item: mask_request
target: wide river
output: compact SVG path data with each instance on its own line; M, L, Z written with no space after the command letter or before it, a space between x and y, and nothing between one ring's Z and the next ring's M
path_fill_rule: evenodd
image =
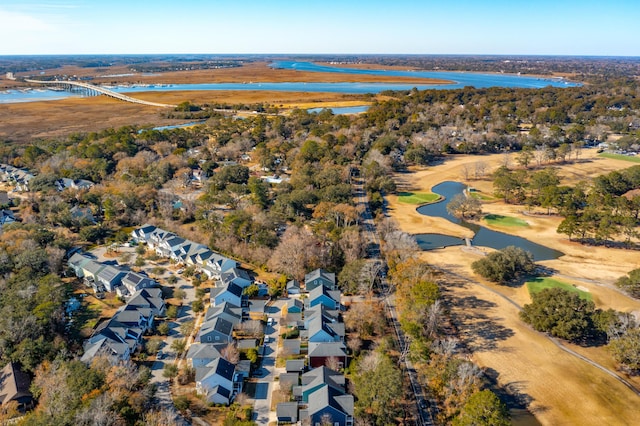
M421 206L416 210L422 214L437 217L441 217L472 230L475 234L472 240L472 245L489 247L499 250L511 246L519 247L532 253L535 261L555 259L563 255L561 252L517 236L491 230L485 227L460 220L447 212L446 205L454 196L463 192L465 186L458 182L447 181L433 187L432 191L446 198L442 201ZM429 233L431 234L417 234L415 237L418 244L423 250L428 250L450 246L466 244L461 238L446 235Z
M326 66L308 62L298 62L284 61L271 64L273 68L290 69L311 72L326 72L384 76L433 78L451 81L455 83L438 85L430 84L353 83L313 83L293 82L271 83L220 83L133 85L111 87L107 88L120 93L186 91L222 91L235 90L258 91L315 92L327 92L351 94L360 94L377 93L388 90L409 90L415 87L420 90L431 89L453 89L471 86L478 88L494 87L539 88L548 86L559 87L571 87L579 85L559 79L548 79L508 74L490 74L454 72L411 71L369 70ZM61 99L81 95L67 92L50 90L44 88L0 91L0 103L13 103Z

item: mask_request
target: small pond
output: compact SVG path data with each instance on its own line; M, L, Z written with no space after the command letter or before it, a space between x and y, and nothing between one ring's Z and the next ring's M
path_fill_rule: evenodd
M421 206L416 210L421 214L436 217L441 217L472 230L475 234L472 240L472 245L491 247L498 250L511 246L519 247L532 253L535 261L554 259L564 255L560 251L535 243L523 238L491 230L482 226L463 221L447 213L446 204L457 194L462 193L465 187L462 183L447 181L435 186L433 192L443 196L443 201ZM426 233L414 235L418 244L423 250L428 250L457 245L464 245L466 240L459 238L441 234Z

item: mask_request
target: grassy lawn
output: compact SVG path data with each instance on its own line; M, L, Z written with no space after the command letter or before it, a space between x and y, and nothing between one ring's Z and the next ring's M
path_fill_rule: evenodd
M403 203L412 204L423 204L433 202L441 198L438 194L430 193L423 193L403 192L399 192L398 195L398 201Z
M492 196L481 192L475 191L469 191L469 195L474 198L484 201L492 201L496 198Z
M572 285L550 278L536 278L530 281L526 282L527 288L530 294L532 295L539 292L544 289L549 288L561 288L565 290L578 293L582 299L588 300L592 300L592 296L591 293L580 290L576 287Z
M512 227L517 226L524 227L528 226L527 222L521 219L513 217L505 216L494 214L487 214L483 218L488 224L498 226L507 226Z
M640 163L640 156L629 156L621 154L609 153L600 153L599 156L602 157L626 161L637 163Z

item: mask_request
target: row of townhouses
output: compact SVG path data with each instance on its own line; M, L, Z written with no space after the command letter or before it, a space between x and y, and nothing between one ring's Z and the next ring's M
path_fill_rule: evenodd
M223 357L222 352L232 342L240 346L234 339L234 331L243 319L242 307L225 302L220 305L210 307L207 312L194 344L191 345L187 354L187 361L195 370L196 392L205 397L208 402L219 404L229 404L237 394L242 391L244 379L249 377L250 369L250 362L246 360L234 364ZM250 339L248 347L255 347L258 342L254 339Z
M29 192L29 182L36 176L28 170L23 168L19 168L6 164L0 164L0 181L10 183L15 186L15 189L20 192ZM84 190L89 189L94 186L94 183L88 180L80 179L61 178L56 180L55 184L58 191L63 191L67 189Z
M89 364L96 355L107 355L113 363L129 360L131 354L139 348L144 334L152 328L156 317L164 316L166 309L160 288L146 288L138 291L131 296L126 305L122 306L111 318L98 325L89 339L84 342L84 353L81 360Z
M0 179L2 182L6 182L10 183L14 185L17 191L25 192L29 190L29 181L34 178L33 174L27 170L22 168L17 168L13 166L6 164L0 164Z
M99 262L86 253L76 252L70 258L67 265L74 270L76 276L83 279L87 285L92 287L97 294L104 292L116 292L120 297L127 298L134 294L141 289L157 287L158 283L143 273L132 271L115 263L105 263Z
M186 357L187 361L195 370L196 391L209 402L217 404L229 404L242 389L244 379L250 375L250 361L241 361L236 364L231 363L220 354L224 348L231 343L235 343L234 330L243 320L243 306L247 309L248 304L243 293L244 289L252 284L253 280L247 271L239 268L236 262L211 250L207 246L188 240L168 231L147 224L131 232L134 241L145 244L160 256L170 259L178 264L194 266L209 278L216 281L216 287L210 290L211 305L206 314L194 344L190 346ZM254 347L258 344L254 338L249 346Z
M179 264L196 266L200 270L210 279L220 279L222 273L237 266L236 262L211 250L206 246L180 237L174 233L146 224L131 233L133 240L139 243L143 243L153 250L160 256L170 259Z
M291 359L286 362L286 372L279 376L279 388L290 390L293 401L280 403L276 405L277 424L309 424L313 425L330 424L337 426L352 426L354 421L354 397L347 393L345 376L326 365L342 370L347 364L347 350L345 344L345 328L342 318L341 294L336 284L335 275L319 268L307 274L303 287L293 280L287 284L288 294L306 293L306 299L289 298L282 309L282 324L290 328L297 327L300 331L300 342L284 340L282 345L292 354L300 354L301 342L306 342L307 352L305 359Z

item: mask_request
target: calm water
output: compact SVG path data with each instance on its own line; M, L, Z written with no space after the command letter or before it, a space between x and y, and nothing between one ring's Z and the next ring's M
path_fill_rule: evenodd
M284 61L271 64L273 68L291 69L314 72L332 72L367 75L423 77L441 79L454 81L456 83L443 85L423 84L354 83L251 83L227 83L136 85L109 88L120 93L182 91L217 91L228 90L302 92L323 92L357 94L377 93L388 90L410 90L415 87L420 90L431 89L452 89L473 86L478 88L495 87L541 88L546 86L563 87L575 86L578 84L566 82L556 79L546 79L505 74L488 74L453 72L409 71L367 70L333 67L307 62L290 62ZM60 99L80 95L67 92L48 90L43 88L23 91L14 90L0 91L0 103L12 103Z
M343 107L325 108L332 111L332 113L337 115L342 114L355 114L364 112L368 110L370 106L353 106L351 107ZM312 108L307 110L307 112L312 113L317 113L321 112L324 108Z
M471 86L478 88L495 87L540 88L548 86L559 87L574 87L580 84L565 81L560 79L531 77L532 76L520 76L512 74L490 74L459 72L419 71L373 70L335 67L308 62L280 61L270 65L275 68L290 69L308 72L326 72L352 74L405 77L417 77L430 78L453 81L455 83L442 85L422 85L417 88L453 89Z
M562 252L535 243L523 238L491 230L482 226L462 221L447 212L446 206L453 196L463 192L465 187L462 183L448 181L435 186L433 192L446 197L444 201L422 206L417 209L419 213L430 216L441 217L472 230L475 234L472 240L473 245L490 247L498 250L511 246L519 247L532 253L535 261L554 259L563 256ZM438 234L419 234L415 236L420 247L424 250L428 250L456 245L462 245L466 242L459 238Z

